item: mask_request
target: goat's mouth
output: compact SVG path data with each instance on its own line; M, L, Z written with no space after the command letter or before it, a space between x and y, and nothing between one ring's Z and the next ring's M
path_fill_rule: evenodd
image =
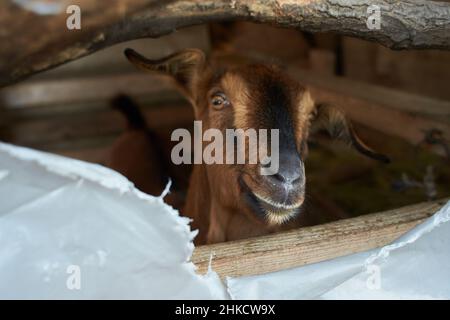
M251 190L251 189L241 176L239 180L243 193L244 198L251 209L257 216L272 225L279 225L287 222L295 217L300 213L302 205L304 201L304 197L302 196L294 202L290 203L281 203L262 195L255 191Z

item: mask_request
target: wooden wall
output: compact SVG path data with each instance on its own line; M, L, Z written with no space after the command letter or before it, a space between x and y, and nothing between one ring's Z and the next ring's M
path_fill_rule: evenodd
M423 95L446 100L450 100L450 51L428 50L396 51L390 50L380 45L362 40L345 37L343 39L343 54L344 76L352 79L396 89L420 95Z

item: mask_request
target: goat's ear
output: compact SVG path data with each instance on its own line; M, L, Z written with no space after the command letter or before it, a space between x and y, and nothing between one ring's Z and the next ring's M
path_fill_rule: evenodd
M147 71L159 72L171 76L188 97L192 98L193 80L197 77L200 70L204 68L205 64L205 55L201 50L195 49L186 49L157 60L151 60L141 55L132 49L127 48L124 53L128 60L138 68Z
M388 164L391 160L386 156L375 151L366 145L357 135L351 123L340 109L327 104L316 104L315 108L312 113L311 126L311 131L314 131L322 129L326 129L330 135L347 143L353 147L359 152L364 155L374 159Z

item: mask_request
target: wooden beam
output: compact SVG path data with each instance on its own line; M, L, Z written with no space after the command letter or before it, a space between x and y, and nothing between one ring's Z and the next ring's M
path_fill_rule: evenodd
M212 255L212 269L218 273L221 278L255 275L278 271L327 260L387 245L438 211L449 199L442 199L437 201L422 203L383 212L371 214L317 226L303 228L271 235L254 238L211 245L200 246L195 249L191 260L198 268L198 272L202 274L207 271L211 255Z
M60 80L49 80L29 81L12 86L4 88L0 90L0 105L8 109L18 109L30 107L34 107L54 105L69 106L74 103L85 104L92 102L106 101L110 100L119 93L135 96L145 97L162 100L164 99L173 98L180 100L181 95L176 93L173 83L166 77L159 76L143 72L139 73L122 74L111 76L102 76L83 78L72 78Z
M34 119L31 121L15 121L13 124L0 126L0 137L5 141L24 146L41 149L51 149L53 145L62 142L66 143L70 141L95 137L109 137L116 136L125 130L126 126L124 117L116 111L105 109L88 112L75 112L51 117L42 117ZM163 128L171 128L184 127L193 121L194 118L192 108L184 102L176 104L166 105L163 107L150 107L142 108L143 114L151 128L155 130Z
M330 91L339 93L346 96L353 97L361 101L365 100L377 105L387 107L396 110L406 112L413 115L426 117L444 122L450 122L450 101L438 99L421 95L411 93L397 89L392 89L385 86L371 84L363 81L353 80L349 78L337 76L320 74L297 68L289 68L288 70L292 77L303 83L319 88L324 91Z
M172 1L140 0L73 0L70 4L79 6L82 14L81 30L68 30L65 23L68 16L65 5L47 6L32 6L29 1L20 1L7 0L0 3L0 42L2 46L0 50L0 86L6 85L30 75L87 55L101 49L123 41L145 37L158 37L171 33L180 28L209 22L243 20L314 32L333 32L378 42L388 47L398 49L429 48L450 49L450 3L421 0L366 0L362 1L336 0L297 1L293 0L176 0ZM380 29L369 29L366 24L371 13L367 10L372 4L380 8L381 20Z
M355 81L342 77L319 75L308 71L290 68L289 72L293 77L309 87L315 99L322 102L327 102L337 106L344 110L349 118L369 127L393 136L399 137L414 145L423 143L426 133L432 130L439 130L447 141L450 141L450 102L417 95L361 82ZM446 156L446 151L441 146L437 146L431 150L442 156Z

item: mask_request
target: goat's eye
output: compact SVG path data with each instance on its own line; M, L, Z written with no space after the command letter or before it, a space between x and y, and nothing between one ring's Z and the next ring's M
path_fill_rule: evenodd
M226 97L223 93L217 93L212 96L211 101L212 106L216 109L220 109L229 105L229 102Z

